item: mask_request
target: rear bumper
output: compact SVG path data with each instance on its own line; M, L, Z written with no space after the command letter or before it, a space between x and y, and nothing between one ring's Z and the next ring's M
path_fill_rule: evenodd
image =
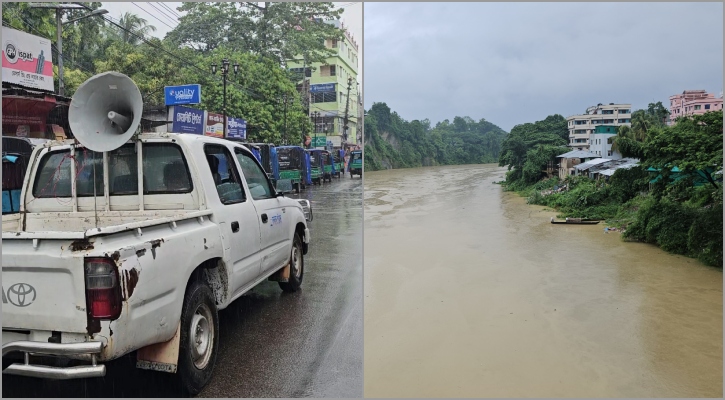
M18 375L38 378L57 379L75 379L105 376L106 370L105 365L98 365L96 361L97 357L101 352L103 344L99 342L69 343L51 343L28 341L17 341L4 344L2 351L3 358L7 354L13 352L24 352L24 364L16 363L12 364L3 370L3 374ZM91 357L92 365L62 368L40 365L29 364L29 358L30 354L64 356L87 355Z

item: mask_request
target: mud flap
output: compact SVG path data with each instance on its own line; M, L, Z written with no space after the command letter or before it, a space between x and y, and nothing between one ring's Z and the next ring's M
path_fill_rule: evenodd
M178 324L176 333L169 341L153 344L142 348L137 351L137 368L172 373L176 373L179 353L180 335L180 323Z
M290 273L291 267L290 269L290 264L287 264L287 265L276 272L268 278L269 281L286 282L290 281L289 280Z

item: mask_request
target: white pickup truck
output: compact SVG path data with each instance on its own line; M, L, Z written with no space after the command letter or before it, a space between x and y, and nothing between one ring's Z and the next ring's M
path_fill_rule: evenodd
M282 290L293 293L301 286L304 270L303 255L307 253L310 235L307 223L313 217L309 201L287 198L272 185L260 164L246 147L235 142L192 134L153 133L137 135L116 150L96 154L72 140L48 142L33 151L22 189L20 213L3 216L2 249L2 332L4 361L17 357L21 361L8 365L2 373L58 379L105 376L105 362L136 351L137 367L176 373L189 394L198 393L210 379L216 359L219 340L218 311L264 280L278 281Z

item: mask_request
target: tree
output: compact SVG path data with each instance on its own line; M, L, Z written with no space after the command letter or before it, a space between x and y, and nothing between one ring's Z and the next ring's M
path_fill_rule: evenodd
M223 46L235 51L250 52L254 54L275 59L282 66L285 61L297 58L306 60L308 64L323 61L333 53L325 45L325 39L342 39L343 33L341 29L325 22L339 19L343 9L333 10L334 6L332 2L264 3L245 2L233 3L222 3L210 2L198 3L186 2L178 9L187 13L179 19L179 25L167 35L168 40L180 46L188 46L200 51L210 51Z
M499 166L507 166L512 173L507 180L515 181L522 178L529 184L539 177L531 171L541 171L549 161L554 159L556 155L564 153L569 149L566 148L568 135L567 122L563 116L557 114L548 117L542 121L517 125L512 129L510 134L503 140L499 157ZM526 176L523 170L530 156L532 156L531 162L528 163Z
M149 25L145 19L131 12L125 12L121 17L118 24L124 28L119 30L119 36L123 42L132 45L137 45L141 42L138 36L144 37L151 32L155 32L156 28L152 25ZM135 35L131 33L132 31Z
M715 188L719 188L712 174L723 169L723 111L719 110L701 115L683 118L674 126L655 129L651 132L651 136L644 147L643 165L666 171L676 166L685 174L700 174Z

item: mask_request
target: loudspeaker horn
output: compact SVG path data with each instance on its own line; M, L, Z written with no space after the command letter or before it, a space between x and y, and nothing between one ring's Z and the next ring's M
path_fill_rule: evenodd
M127 142L133 135L140 124L143 108L143 101L140 91L132 79L121 73L112 71L95 75L84 82L76 91L72 98L68 116L70 128L74 136L79 143L92 151L103 152L115 150Z

